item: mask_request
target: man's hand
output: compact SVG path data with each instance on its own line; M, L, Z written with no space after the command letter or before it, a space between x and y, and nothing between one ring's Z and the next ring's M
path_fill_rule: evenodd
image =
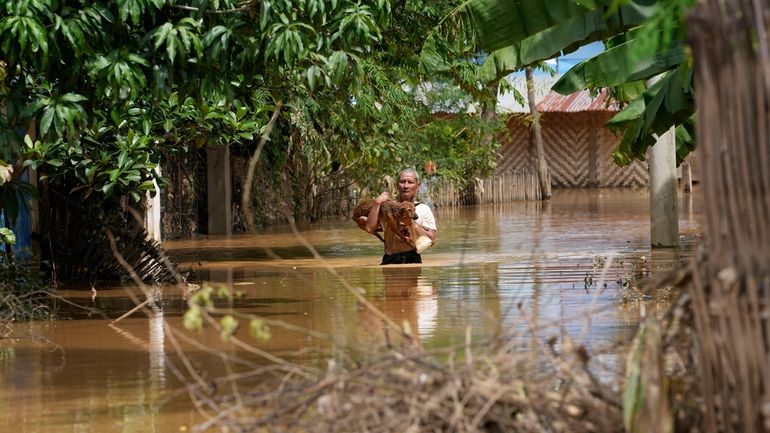
M390 200L390 193L386 191L380 194L375 200L373 205L369 213L366 224L365 229L368 233L374 234L376 232L379 225L379 214L380 206L386 201Z
M380 205L387 201L391 199L390 194L388 191L383 191L375 200L375 202Z

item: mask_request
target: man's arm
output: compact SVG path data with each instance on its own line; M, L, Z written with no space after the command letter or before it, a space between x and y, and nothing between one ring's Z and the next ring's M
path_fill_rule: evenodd
M437 236L436 224L434 215L428 206L422 203L415 208L419 216L420 214L419 224L417 224L417 230L420 235L427 236L431 240L431 244L435 244Z
M370 234L374 234L379 224L379 213L381 204L390 199L390 193L386 191L382 193L376 198L367 218L365 230Z
M429 229L424 227L420 225L417 225L419 234L422 235L429 237L429 238L434 245L436 241L436 239L437 231L433 229Z

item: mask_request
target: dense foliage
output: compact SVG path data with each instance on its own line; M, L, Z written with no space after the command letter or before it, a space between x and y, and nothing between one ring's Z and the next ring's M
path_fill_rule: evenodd
M137 202L146 191L152 193L164 182L157 170L162 156L207 146L229 145L252 149L280 102L283 108L270 145L273 153L284 154L275 170L302 174L293 180L302 200L312 201L314 188L341 177L367 185L405 165L421 166L421 160L448 154L445 146L434 149L420 138L430 110L417 96L417 84L426 77L419 72L418 51L424 36L455 4L428 0L399 2L393 6L388 0L340 1L306 0L247 1L225 0L95 0L6 0L0 8L0 106L5 108L0 120L0 158L38 168L45 179L83 197L96 197L97 202L127 195ZM449 173L455 176L489 165L472 159L467 166ZM471 140L457 144L467 148ZM478 155L485 162L490 154Z

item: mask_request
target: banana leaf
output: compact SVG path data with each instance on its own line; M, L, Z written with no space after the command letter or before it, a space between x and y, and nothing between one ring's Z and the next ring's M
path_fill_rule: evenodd
M656 0L626 0L618 7L613 7L615 0L576 1L572 0L519 0L515 1L505 0L470 0L454 12L465 18L474 30L476 42L481 49L490 52L519 43L546 30L571 22L569 26L578 31L581 24L589 28L606 22L612 28L629 28L639 23L641 18L650 16L658 8ZM561 46L565 47L579 41L577 39Z
M586 88L592 88L618 86L624 83L648 79L675 68L686 60L685 52L681 41L675 41L666 52L656 52L642 58L635 55L639 43L635 38L627 42L606 50L590 59L580 63L568 71L553 85L552 90L565 95L573 93Z
M472 29L475 46L482 52L490 53L480 71L482 81L491 82L525 66L573 51L583 45L621 32L639 25L657 10L657 0L631 0L616 8L611 8L615 0L520 0L516 1L502 0L470 0L453 12L456 19ZM423 69L428 73L445 71L448 66L442 59L448 51L435 35L430 35L424 44L421 55ZM439 27L433 33L440 33Z
M621 140L612 157L618 165L626 165L634 159L644 160L647 148L655 144L657 135L663 134L673 126L681 127L677 133L677 164L681 163L688 152L694 148L694 117L695 113L693 79L693 71L688 64L684 63L648 88L645 92L607 122L606 126L611 130L623 132Z
M449 71L451 66L447 58L451 50L443 39L433 32L427 37L420 53L420 67L423 72L434 75L443 74Z
M552 26L512 44L498 49L492 52L480 68L480 75L484 81L502 77L527 65L574 51L580 47L589 43L606 38L628 29L639 25L653 12L653 8L643 8L635 7L635 2L631 2L608 15L604 9L591 10L581 14L570 17ZM488 48L483 39L479 38L479 44L484 50Z

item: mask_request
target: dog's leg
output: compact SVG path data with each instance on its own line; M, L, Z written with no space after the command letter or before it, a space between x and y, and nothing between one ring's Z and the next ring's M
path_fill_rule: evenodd
M428 236L423 235L423 236L418 237L418 238L415 243L418 254L421 253L431 246L432 246L432 242Z
M357 218L365 225L365 224L368 219L369 218L365 216L361 216ZM384 243L385 242L383 237L381 236L379 232L374 232L373 234L380 240Z

